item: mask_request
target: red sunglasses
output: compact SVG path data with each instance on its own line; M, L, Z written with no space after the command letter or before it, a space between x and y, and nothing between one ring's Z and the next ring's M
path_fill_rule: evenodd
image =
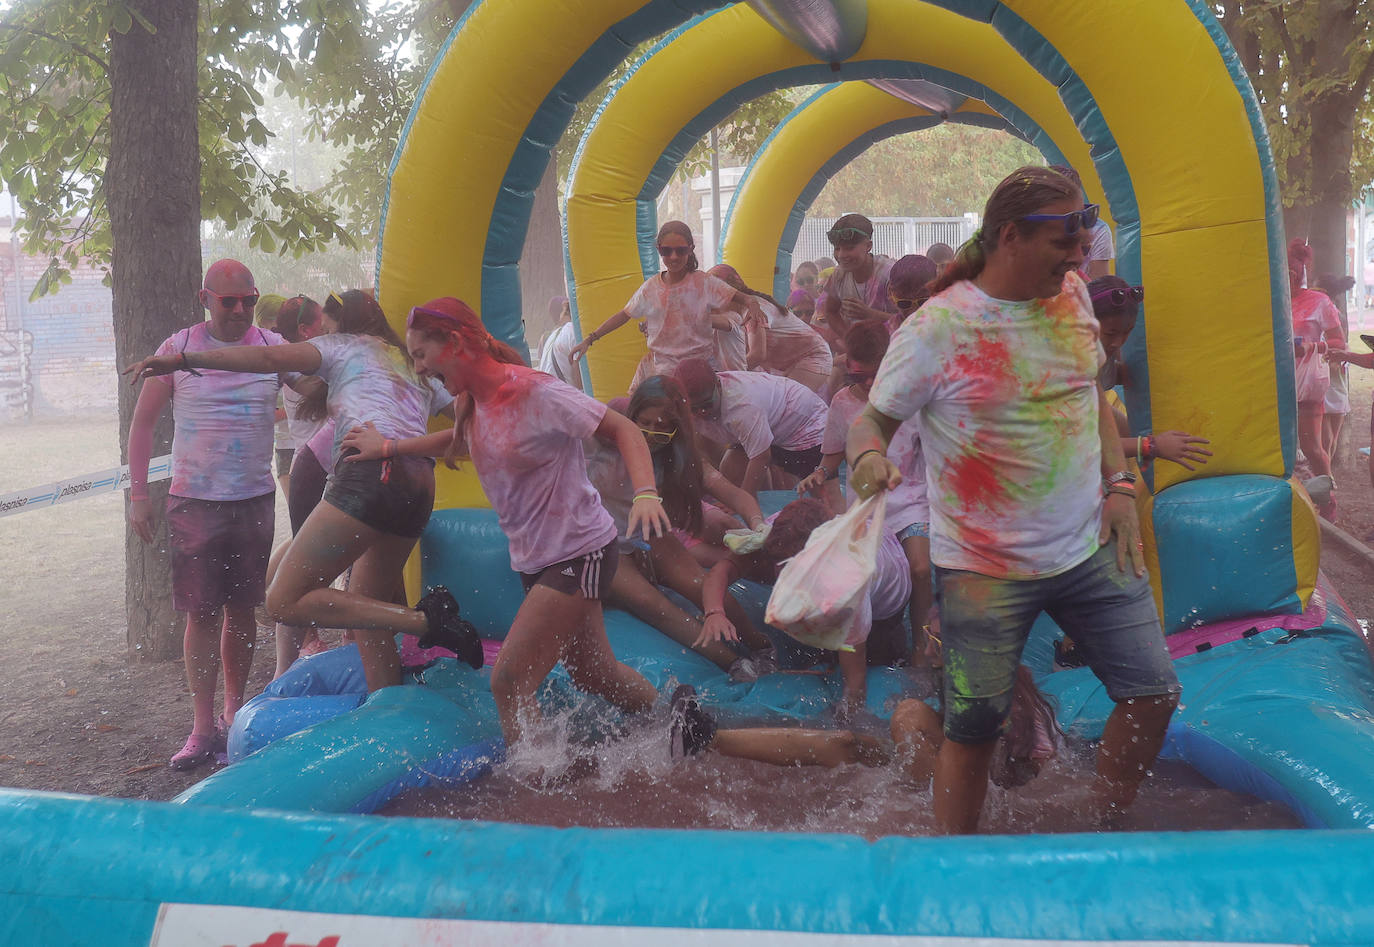
M242 304L247 311L254 308L260 297L256 291L247 295L221 295L205 288L204 292L214 297L225 309L232 310Z

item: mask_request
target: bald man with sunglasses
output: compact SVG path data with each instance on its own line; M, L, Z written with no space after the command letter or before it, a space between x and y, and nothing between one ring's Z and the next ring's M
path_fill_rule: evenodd
M243 700L256 639L255 609L264 599L266 569L273 541L275 484L272 473L275 410L283 378L275 374L244 374L187 368L143 383L131 422L128 451L131 480L128 520L144 543L155 540L155 516L146 484L155 424L169 405L173 411L172 480L166 507L174 608L186 614L184 658L194 709L193 732L169 765L183 771L211 762L224 747L224 736ZM259 298L252 273L239 261L224 259L209 266L198 298L210 319L173 333L158 349L158 355L187 354L238 345L279 345L285 342L277 333L254 326L254 308ZM222 653L225 673L224 714L217 719L214 712L216 681Z

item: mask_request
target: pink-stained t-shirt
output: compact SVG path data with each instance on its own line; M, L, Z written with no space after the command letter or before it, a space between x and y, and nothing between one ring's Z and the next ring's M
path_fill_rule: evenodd
M720 279L699 270L688 274L676 284L669 285L660 273L645 281L625 306L625 310L632 318L644 321L649 351L654 361L654 372L671 375L681 361L696 357L715 363L715 333L709 318L710 310L729 308L736 291Z
M766 328L766 356L761 367L785 375L795 368L801 367L820 374L828 375L832 367L832 354L828 343L812 328L789 310L774 305L768 300L760 298L758 302L768 321Z
M1097 550L1103 500L1096 375L1105 358L1083 278L1076 273L1067 274L1061 294L1047 300L1009 301L990 298L971 281L958 282L925 304L918 319L908 319L894 336L868 400L880 411L896 419L918 418L928 477L933 562L943 568L965 570L1000 578L1025 579L1057 575L1084 561Z
M589 480L582 440L593 435L605 416L606 406L551 376L520 366L510 366L508 377L491 400L477 402L466 432L467 444L482 487L509 542L512 567L518 572L532 573L601 548L616 538L616 526Z
M927 495L925 463L921 448L918 422L913 418L903 422L894 435L886 454L902 475L902 483L889 492L885 523L892 532L898 533L912 525L930 522L930 513ZM848 430L868 402L856 396L850 385L837 392L830 404L822 446L822 454L844 454ZM849 502L851 506L858 501L857 494L849 491Z
M148 380L171 387L174 430L170 494L180 497L220 501L250 499L274 492L276 486L272 473L275 413L282 382L277 373L250 373L197 369L198 376L182 370ZM285 342L278 334L252 326L237 342L223 342L213 337L208 321L176 332L159 346L156 355L202 352L245 345L279 345Z
M1303 340L1305 347L1304 354L1295 357L1295 379L1298 401L1322 401L1330 384L1329 368L1315 344L1324 339L1326 332L1340 327L1339 311L1327 295L1317 290L1301 289L1292 297L1293 338Z
M791 451L804 451L819 445L824 431L827 407L821 398L803 385L786 377L747 371L717 373L721 388L719 419L697 418L698 430L706 437L724 444L740 443L750 460L766 453L774 446Z
M352 428L371 422L384 437L398 440L426 435L429 418L454 400L438 383L419 378L400 348L372 335L333 333L309 339L309 343L319 351L322 364L315 374L327 383L329 414L335 423L335 437L327 470L337 461L342 440Z
M721 314L731 321L733 327L729 330L717 329L713 330L714 338L714 357L709 362L716 371L738 371L747 370L747 341L743 327L744 317L732 310L720 310Z
M892 258L881 254L873 254L874 270L869 279L862 283L857 282L852 273L836 268L827 282L816 303L817 315L823 314L828 299L833 296L842 300L855 299L869 308L896 315L897 310L888 293L890 272L894 262Z

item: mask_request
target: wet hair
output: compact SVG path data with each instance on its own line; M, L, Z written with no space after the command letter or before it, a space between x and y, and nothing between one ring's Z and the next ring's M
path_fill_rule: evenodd
M288 341L293 343L301 341L300 332L302 326L314 325L320 318L323 310L317 302L303 295L298 295L285 300L278 310L272 329Z
M688 255L687 266L687 272L696 272L699 268L699 263L694 251L694 237L690 228L686 223L678 220L671 220L661 225L656 238L659 243L668 235L677 235L686 239L689 247L693 249Z
M633 421L645 410L662 410L677 429L677 433L665 447L651 452L665 513L675 528L694 534L700 531L703 523L702 500L705 492L702 462L696 450L691 412L682 386L671 376L657 375L645 379L635 390L624 413Z
M803 549L810 535L815 529L831 518L825 504L813 497L795 500L783 507L773 522L771 530L761 550L763 554L777 563L793 557Z
M1013 172L997 185L984 208L982 226L959 248L954 260L931 286L931 295L937 294L958 281L975 279L984 269L988 255L997 249L1001 230L1009 223L1014 223L1020 233L1030 235L1039 224L1022 220L1024 216L1036 213L1050 204L1067 199L1081 200L1081 191L1063 175L1046 167L1026 166Z
M902 297L916 300L918 309L931 296L930 287L937 275L937 265L925 255L909 254L895 261L889 273L889 289Z
M949 263L954 259L955 253L954 248L947 244L942 242L937 242L930 245L927 250L925 255L934 263L938 266L944 265Z
M430 341L447 342L456 337L468 348L483 350L497 362L525 366L524 358L509 345L495 338L487 331L480 318L465 302L453 297L442 297L425 302L422 308L446 314L447 318L416 312L410 322L411 330ZM457 455L459 414L455 411L454 436L442 459L450 469L457 469Z
M1095 297L1101 292L1103 296L1092 300L1094 314L1099 321L1105 318L1118 317L1126 317L1134 321L1138 315L1138 303L1128 297L1121 306L1113 306L1107 292L1113 289L1130 289L1130 283L1118 276L1109 274L1095 279L1089 283L1087 288L1090 296Z
M1057 720L1056 704L1039 690L1029 669L1024 665L1019 665L1014 675L1011 710L989 774L995 785L1007 789L1023 786L1038 774L1043 763L1057 755L1064 738Z
M875 319L856 323L844 335L844 344L850 360L876 366L880 364L889 347L890 337L886 327Z

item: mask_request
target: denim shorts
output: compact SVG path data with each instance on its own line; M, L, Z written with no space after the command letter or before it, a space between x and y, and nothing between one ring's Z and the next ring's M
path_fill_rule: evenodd
M930 524L927 522L918 522L908 526L896 534L896 537L899 542L904 542L906 539L915 537L930 538Z
M959 743L981 743L998 737L1010 712L1014 676L1031 627L1040 612L1045 611L1074 642L1112 700L1178 694L1181 688L1170 658L1148 581L1117 569L1115 545L1109 543L1078 565L1057 576L1029 580L999 579L971 572L934 567L934 572L944 651L945 735Z
M401 456L385 460L350 462L341 456L324 490L323 500L375 530L394 536L417 538L423 533L433 508L435 486L433 461L428 458Z

